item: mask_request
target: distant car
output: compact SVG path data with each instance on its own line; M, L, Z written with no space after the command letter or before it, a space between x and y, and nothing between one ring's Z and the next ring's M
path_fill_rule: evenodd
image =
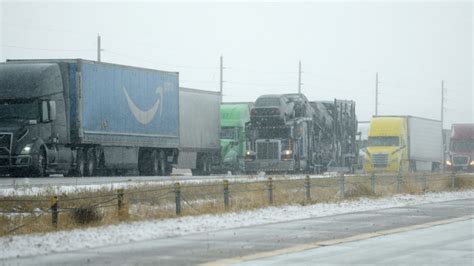
M298 117L308 117L313 116L314 112L313 109L305 95L300 93L297 93L293 94L284 94L285 97L288 98L290 102L294 103L295 116Z
M256 101L254 106L251 111L251 121L259 123L264 123L285 122L295 116L294 109L294 103L289 100L288 98L283 95L264 95L259 97Z

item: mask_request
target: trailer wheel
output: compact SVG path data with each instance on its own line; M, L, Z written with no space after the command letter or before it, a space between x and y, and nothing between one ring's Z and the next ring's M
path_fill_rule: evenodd
M76 156L76 160L75 175L76 175L80 177L84 176L85 170L85 157L84 150L82 149L78 149L77 152Z
M150 161L148 162L146 162L146 167L145 165L146 170L145 171L145 175L155 176L159 175L159 163L158 152L155 150L153 150L150 154L150 158L149 156Z
M166 156L164 151L162 150L161 150L158 157L159 163L158 175L162 176L166 176L166 167L167 169L166 162Z
M46 173L47 163L47 159L45 150L42 147L39 152L38 157L34 171L34 176L38 177L42 177L47 176Z
M87 150L86 155L86 163L85 172L85 176L92 176L95 174L96 166L96 159L95 152L93 148L91 148Z

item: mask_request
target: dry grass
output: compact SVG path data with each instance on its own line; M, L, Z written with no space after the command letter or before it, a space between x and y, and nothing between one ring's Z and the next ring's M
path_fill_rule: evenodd
M97 191L84 191L59 196L59 223L56 228L51 224L50 198L52 194L48 192L39 196L13 196L0 199L0 210L4 212L0 216L0 235L24 234L81 228L152 219L160 219L176 217L175 210L175 199L174 186L164 185L154 185L143 188L133 187L125 189L123 202L119 210L118 205L118 195L116 190L104 189ZM224 188L222 180L210 183L194 184L181 184L181 215L195 215L223 213L229 211L237 211L248 210L269 206L269 181L243 182L234 182L229 184L229 205L227 210L224 205ZM354 199L360 197L370 197L396 195L398 188L400 193L410 193L414 194L432 191L451 191L451 174L428 174L418 173L416 174L403 176L397 190L398 179L396 175L378 175L375 181L374 194L370 176L364 175L346 177L344 185L344 199ZM304 205L322 202L335 202L341 200L340 185L338 178L316 178L310 179L310 199L307 198L307 188L305 179L290 179L282 177L274 179L272 183L273 197L273 205L296 204ZM466 174L456 175L455 184L457 189L469 189L474 187L474 176Z

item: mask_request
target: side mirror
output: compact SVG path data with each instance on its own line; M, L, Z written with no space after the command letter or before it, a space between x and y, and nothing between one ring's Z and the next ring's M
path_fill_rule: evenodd
M41 122L44 123L50 122L55 120L56 118L56 105L55 101L42 101L41 104Z
M54 101L50 101L48 102L49 104L49 120L52 121L56 120L56 102Z
M42 101L41 104L41 122L44 123L49 122L49 117L48 106L48 102L46 101Z

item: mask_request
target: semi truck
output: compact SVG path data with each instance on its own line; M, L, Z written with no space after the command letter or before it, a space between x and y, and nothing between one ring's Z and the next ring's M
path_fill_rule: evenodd
M446 161L446 168L451 171L465 171L474 172L474 124L453 124L451 128L451 135L450 140L448 157Z
M191 169L192 175L208 175L220 168L221 161L220 146L220 93L216 92L186 88L179 88L179 111L180 137L179 154L177 168Z
M293 111L291 116L287 116L283 119L268 119L264 117L257 117L246 124L247 144L247 149L245 157L245 171L250 173L259 171L276 172L319 172L331 170L344 171L351 171L357 155L357 150L355 145L357 130L357 121L355 113L355 103L351 101L336 100L332 101L311 102L304 104L306 97L302 95L298 97L294 94L290 94L292 106L305 107L308 110ZM269 106L269 110L261 110L252 113L258 116L264 116L268 114L271 118L275 117L277 112L270 109L281 110L286 108L279 106L280 102L276 101L275 108ZM296 104L299 98L301 102ZM283 99L287 98L284 94Z
M14 176L44 176L54 173L82 176L91 176L101 174L120 174L130 172L137 172L142 175L166 175L170 173L173 165L177 163L180 142L179 117L179 78L177 72L169 72L76 59L61 60L11 60L0 64L0 172Z
M378 172L395 172L434 171L439 170L442 165L443 155L443 146L441 121L411 116L374 116L370 122L367 146L365 150L364 170L369 173Z
M243 160L247 147L246 143L245 124L250 121L250 110L253 105L251 102L229 102L227 103L222 103L220 108L221 122L221 132L220 139L222 162L222 168L224 172L230 171L233 173L244 172L244 160Z

